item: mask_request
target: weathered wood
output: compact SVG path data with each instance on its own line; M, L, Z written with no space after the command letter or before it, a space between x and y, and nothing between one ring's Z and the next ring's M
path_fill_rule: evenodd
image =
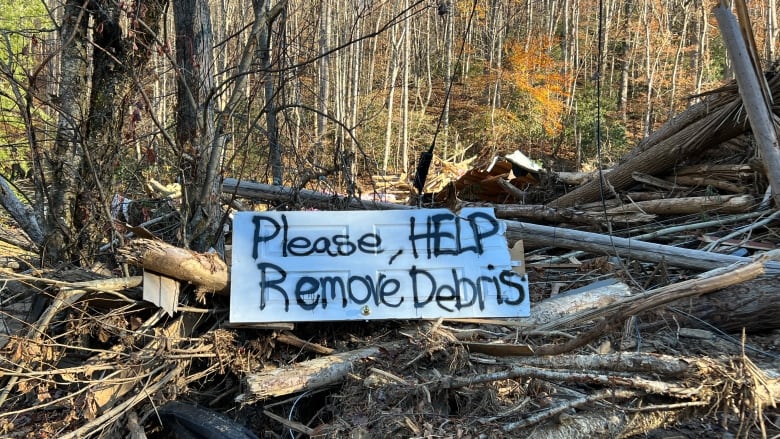
M22 230L26 233L30 240L37 246L43 245L44 238L40 226L37 221L32 208L21 201L16 195L5 178L6 177L0 176L0 203L14 219Z
M748 47L734 16L723 1L714 11L728 54L734 69L739 93L742 98L751 128L762 157L766 175L773 192L773 197L776 205L780 206L780 147L772 109L771 98L762 86L763 77L760 77L760 66L755 64L759 61L750 56L749 49L753 49L755 54L755 47ZM745 28L750 28L749 23L742 23ZM750 19L743 13L742 20Z
M506 204L491 205L494 209L497 218L512 219L524 219L547 222L595 225L606 223L607 218L611 221L618 221L622 223L645 223L653 220L656 216L634 211L610 213L606 218L603 212L595 212L572 208L554 208L542 205ZM485 205L476 203L464 203L464 207L470 206Z
M561 182L565 184L574 185L580 185L591 181L595 179L598 174L594 172L571 172L561 171L559 172L551 171L550 174L555 180ZM606 170L603 172L607 172Z
M607 185L616 190L624 189L634 182L632 175L636 172L654 175L670 169L682 159L733 138L746 132L746 120L739 97L731 93L705 100L709 107L699 105L688 111L695 112L695 117L687 117L685 113L667 124L679 128L675 130L669 130L665 127L661 129L664 133L657 142L643 142L623 159L622 163L604 175ZM601 184L598 177L547 204L552 207L568 207L597 200L601 194ZM770 79L769 86L776 100L780 98L780 75L776 75Z
M227 294L229 275L228 267L217 253L200 253L178 247L159 241L147 239L135 239L117 250L117 255L127 263L141 266L145 269L177 279L192 283L203 289L214 292Z
M752 195L721 195L718 196L687 197L640 201L629 203L607 210L608 214L632 212L642 212L647 214L668 215L684 215L714 211L721 213L741 213L746 212L755 204Z
M399 349L402 344L397 342L383 345L373 346L332 355L298 363L292 366L261 371L247 374L244 380L246 387L246 393L238 396L236 400L243 403L265 398L285 395L297 392L319 388L335 384L343 380L353 369L356 363L385 351Z
M755 172L749 164L716 164L706 163L704 164L687 166L675 169L675 175L680 176L690 176L688 175L711 177L715 176L723 178L729 177L735 179L751 177Z
M338 208L387 210L390 209L413 209L413 206L350 198L334 194L329 194L303 189L297 189L248 181L242 181L232 178L226 178L223 182L222 186L225 193L247 198L273 202L295 202L302 199L307 206L333 209Z
M566 318L568 325L598 318L600 322L592 328L576 337L563 343L557 343L542 345L535 350L537 355L554 355L570 351L589 343L629 318L638 315L676 300L706 294L726 287L757 278L765 272L766 256L745 265L714 270L706 277L696 278L673 284L626 298L608 306L595 311L584 311ZM552 326L557 326L559 322L552 324L545 325L546 330Z
M780 329L780 303L777 299L780 295L780 285L775 278L762 278L726 287L715 292L697 297L693 299L687 299L674 302L669 305L669 309L660 314L669 316L674 315L674 319L682 324L698 327L704 321L725 332L732 333L741 333L742 329L749 333L767 333L773 330Z
M523 240L526 245L561 247L587 251L602 255L616 255L621 257L659 263L663 261L672 266L702 270L709 270L735 263L749 263L753 259L688 249L624 238L556 227L506 220L507 230L506 236L510 240ZM774 274L780 273L780 262L770 261L766 265L767 273Z
M667 177L664 179L681 185L705 187L710 186L716 189L738 194L746 192L746 187L738 184L722 180L715 178L699 176L693 176L687 175L683 176L679 175L671 176Z
M639 172L633 172L632 177L635 181L663 189L670 190L670 191L675 190L687 189L689 188L682 187L674 182L672 182L656 177Z
M631 296L632 292L626 284L619 282L585 291L573 291L551 297L531 305L531 317L519 319L521 324L532 328L558 320L564 316L590 309L596 309L603 308L622 299Z

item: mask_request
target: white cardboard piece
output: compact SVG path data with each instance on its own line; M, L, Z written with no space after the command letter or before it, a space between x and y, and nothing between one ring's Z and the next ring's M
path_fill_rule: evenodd
M522 317L531 315L527 276L518 273L512 263L504 234L506 225L496 219L491 208L467 208L456 215L445 209L430 209L394 211L307 212L239 212L233 218L230 322L238 323L395 319L476 318L485 317Z
M173 316L176 311L180 290L178 281L174 279L155 273L144 270L143 275L143 299L152 303L164 309L169 316Z

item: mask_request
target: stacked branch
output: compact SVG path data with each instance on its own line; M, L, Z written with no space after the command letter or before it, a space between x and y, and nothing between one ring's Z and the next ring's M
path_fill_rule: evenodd
M706 149L735 138L745 133L749 126L740 96L735 87L723 90L717 95L710 96L701 103L679 116L653 135L646 139L624 158L620 164L598 178L582 185L547 204L550 207L568 207L597 200L605 189L611 192L623 190L634 183L634 173L654 175L668 171L682 160L695 155ZM780 76L775 75L768 79L769 87L775 101L780 100ZM768 162L766 166L776 166Z

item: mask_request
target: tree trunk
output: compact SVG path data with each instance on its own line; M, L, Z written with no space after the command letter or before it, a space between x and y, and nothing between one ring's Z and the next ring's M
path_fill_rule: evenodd
M279 142L278 128L274 84L275 77L271 72L271 44L270 31L271 26L270 21L263 24L260 30L258 51L261 68L264 76L264 86L266 119L272 180L274 185L283 185L283 171L281 146ZM271 8L271 0L254 0L253 5L255 12L255 17L269 16Z
M119 24L119 9L107 0L88 2L86 9L82 0L74 0L66 4L61 37L63 47L61 57L60 116L53 154L48 155L49 181L40 176L36 183L46 189L49 215L44 223L48 240L45 246L45 261L88 264L96 257L98 248L111 238L110 233L112 222L109 212L109 204L115 192L115 168L124 147L125 111L128 107L133 86L139 82L140 71L150 59L164 5L163 1L146 2L143 8L136 11L138 20L130 22L126 38ZM93 47L91 53L88 46L87 24L90 16L93 20L92 33ZM91 59L91 81L86 81Z
M91 11L94 22L93 38L94 44L91 94L89 101L89 115L86 131L86 146L81 177L83 185L78 197L80 214L75 225L80 232L79 248L83 255L95 255L101 245L116 238L122 240L121 234L113 235L113 220L110 213L110 204L117 189L117 167L131 145L127 140L135 136L132 123L126 124L127 109L131 107L139 114L149 111L139 102L132 102L134 88L146 86L139 79L152 54L152 50L159 27L160 18L164 11L164 1L146 2L143 10L137 11L145 24L143 28L136 22L130 22L129 36L125 39L120 24L120 11L111 0L101 0L89 4L94 5Z
M330 57L328 53L330 44L330 15L329 0L320 0L320 8L319 49L320 53L318 87L319 85L318 102L319 111L317 117L317 122L316 141L318 153L321 154L323 151L327 126L327 118L329 102Z
M444 90L450 90L454 81L453 68L453 55L454 32L453 30L454 24L453 16L457 9L453 8L454 9L445 15L445 30L444 34L445 42L445 73ZM445 96L441 119L441 127L444 140L443 148L440 149L440 155L445 161L447 158L447 153L449 145L450 109L450 99Z
M682 54L685 47L688 43L688 38L687 36L689 20L689 4L685 3L683 6L683 26L675 54L673 67L671 75L671 88L670 93L668 119L674 118L677 96L678 73L680 69Z
M765 53L766 58L770 63L780 61L777 57L777 46L780 42L780 27L778 26L777 9L776 0L768 0L766 11L766 34L765 39L766 41L765 46L766 48Z
M47 215L44 222L44 234L47 238L44 246L43 263L78 262L79 254L76 244L75 218L79 188L79 175L83 160L84 146L84 129L83 124L88 111L88 64L89 54L87 37L88 13L83 9L83 0L68 0L65 5L63 19L59 37L62 45L60 62L61 76L59 92L60 114L57 126L57 131L52 154L43 157L44 165L50 170L47 181L44 176L40 183L48 204Z
M183 210L183 244L198 251L204 251L210 247L222 250L223 238L217 229L221 220L219 183L216 178L216 169L221 158L222 140L216 136L214 121L214 104L211 94L214 88L213 55L213 40L210 11L207 0L183 0L174 2L174 17L176 33L176 57L178 68L176 143L181 153L181 174L185 195Z
M387 118L385 132L385 145L383 161L383 171L387 173L389 164L390 152L392 148L393 138L393 133L392 129L395 89L395 85L399 69L398 64L398 39L396 39L396 30L394 26L391 32L391 54L389 62L390 64L390 73L388 81L388 85L389 89L387 101ZM397 160L393 163L397 166Z
M401 139L400 144L402 160L402 164L401 168L404 173L409 169L409 85L410 63L411 29L411 18L407 17L404 21L403 30L403 38L402 53L403 67L401 97ZM404 0L403 5L404 11L408 11L409 5L408 0Z

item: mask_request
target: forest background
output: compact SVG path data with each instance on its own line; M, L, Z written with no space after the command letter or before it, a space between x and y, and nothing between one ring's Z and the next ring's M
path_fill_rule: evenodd
M436 157L448 161L510 153L518 148L535 160L555 159L576 169L614 161L631 146L698 100L697 96L727 83L733 74L712 11L716 1L602 0L347 1L259 0L0 0L0 160L4 177L2 202L31 241L1 238L39 253L43 264L72 263L85 266L110 256L124 238L115 221L118 195L148 201L154 210L149 182L180 183L184 191L171 236L179 245L202 251L222 244L225 217L220 198L220 178L229 177L358 196L372 191L369 175L402 174L411 181L420 153L433 147ZM757 0L748 5L764 69L776 61L780 41L775 0Z

